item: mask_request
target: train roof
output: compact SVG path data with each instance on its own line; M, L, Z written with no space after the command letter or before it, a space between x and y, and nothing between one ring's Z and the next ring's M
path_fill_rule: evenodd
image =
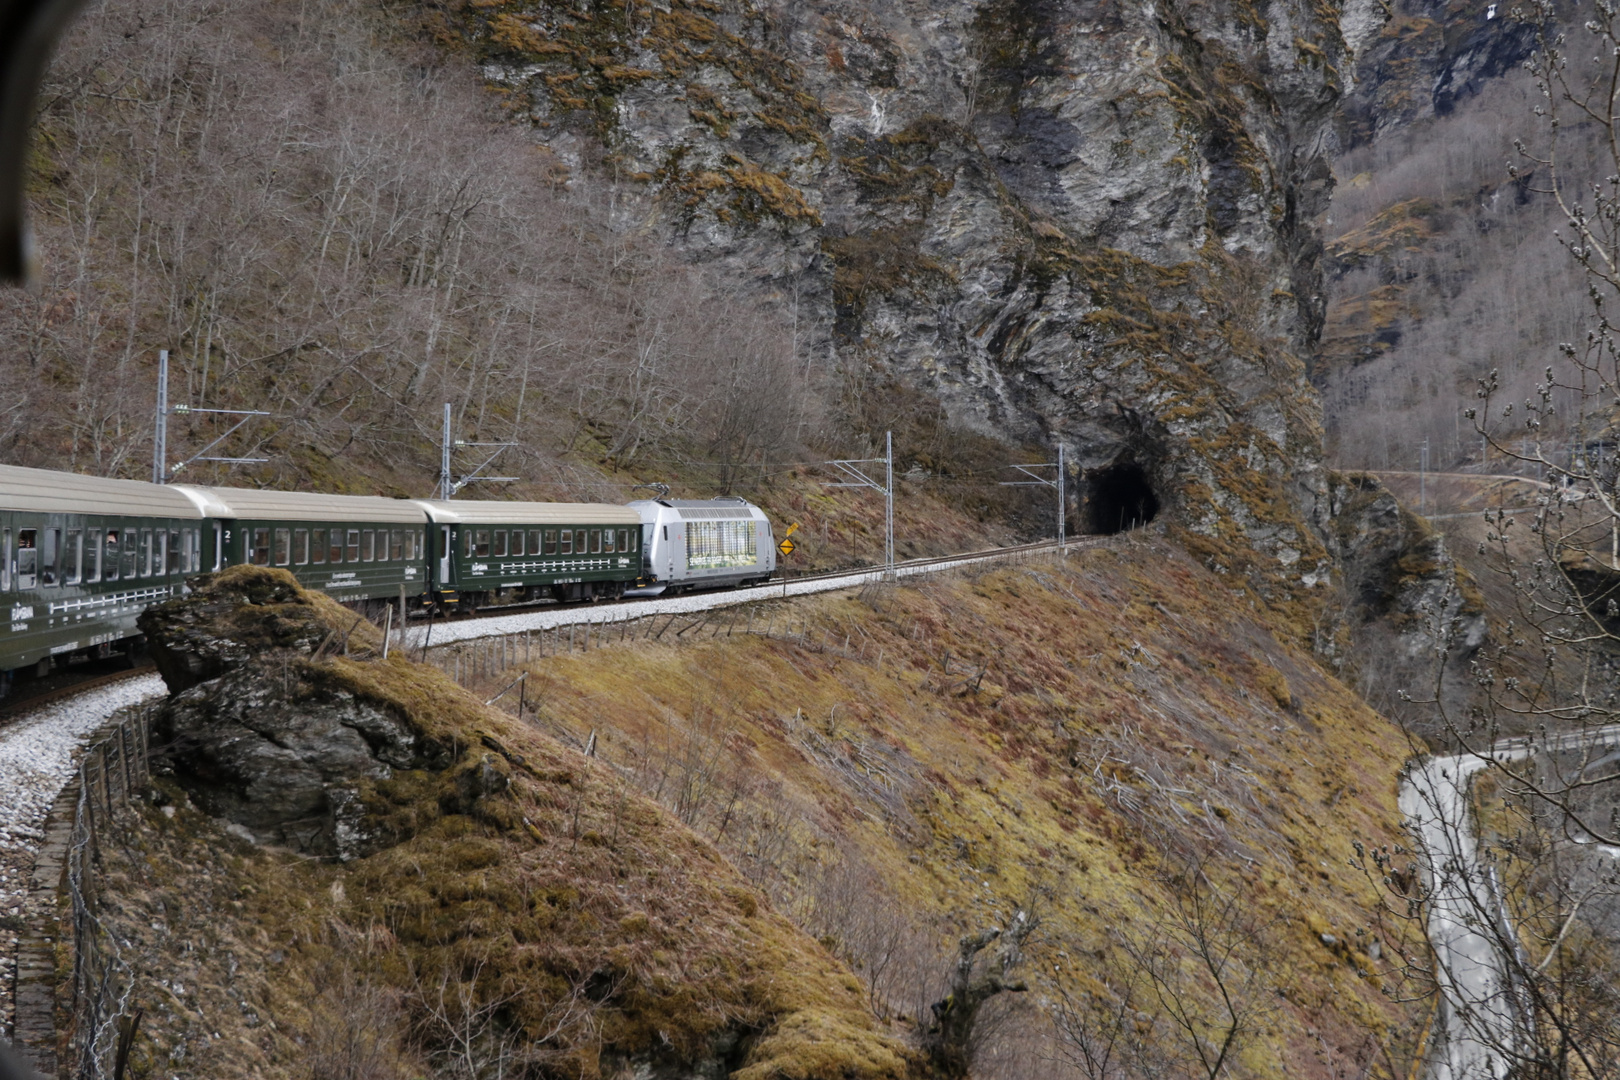
M64 472L0 465L0 508L47 513L94 514L199 519L207 516L201 506L186 494L171 487L140 481L96 477Z
M641 525L641 516L632 508L612 504L535 502L472 500L420 500L413 502L436 523L502 525Z
M739 497L721 497L713 500L681 500L665 499L636 501L628 504L645 515L644 520L657 520L659 507L673 510L681 520L733 520L737 519L762 521L768 518L759 507Z
M314 521L353 521L421 526L426 522L421 506L411 501L371 496L348 496L319 493L209 487L183 485L213 505L207 516L259 520Z

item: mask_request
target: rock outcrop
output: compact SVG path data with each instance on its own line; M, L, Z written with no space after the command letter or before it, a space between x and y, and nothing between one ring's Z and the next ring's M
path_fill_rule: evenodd
M1460 672L1485 639L1487 630L1483 595L1448 550L1444 535L1406 508L1371 474L1333 474L1331 485L1336 546L1344 554L1342 583L1346 606L1345 630L1364 647L1356 650L1365 662L1371 652L1383 652L1381 659L1409 672L1418 672L1436 657L1442 643L1450 650L1444 660ZM1368 648L1364 637L1370 629L1375 636L1393 637L1394 650ZM1324 652L1337 651L1321 642Z
M1387 131L1435 116L1448 116L1461 100L1479 92L1487 83L1520 65L1535 47L1536 25L1521 18L1514 5L1485 0L1467 0L1460 4L1439 3L1434 0L1403 0L1387 5L1358 0L1347 5L1342 22L1354 54L1354 88L1343 101L1338 135L1345 149L1371 141Z
M753 291L794 308L795 324L830 364L920 386L941 397L955 423L1016 439L1065 445L1094 504L1098 483L1133 469L1212 567L1241 573L1270 600L1300 599L1327 578L1327 491L1317 410L1305 367L1324 312L1314 220L1329 194L1328 143L1349 57L1334 8L1300 2L1184 4L986 2L756 5L739 0L579 5L543 0L494 0L452 9L440 31L471 46L510 108L568 165L602 157L657 198L660 225L689 257L726 268Z
M156 725L157 737L168 746L168 763L179 775L191 796L208 814L225 820L240 836L310 854L347 859L370 852L374 845L363 826L362 788L404 769L447 766L451 758L444 749L420 737L397 711L363 697L334 679L317 662L320 656L379 646L375 629L334 603L302 591L288 574L243 566L196 581L194 594L146 611L139 623L171 694Z

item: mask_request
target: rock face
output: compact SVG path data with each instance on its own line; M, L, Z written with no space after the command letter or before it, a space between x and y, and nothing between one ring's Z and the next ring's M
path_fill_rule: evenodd
M1416 670L1436 654L1439 627L1453 623L1452 651L1446 662L1461 672L1488 633L1482 596L1448 551L1443 535L1401 505L1371 474L1334 474L1331 484L1336 545L1345 555L1342 563L1344 592L1348 608L1347 626L1352 634L1372 628L1377 635L1392 636L1396 655L1386 658L1405 670Z
M1385 8L1363 0L1346 5L1343 25L1354 54L1355 87L1343 102L1339 132L1345 149L1374 140L1382 133L1428 117L1448 115L1460 101L1526 60L1535 45L1536 27L1510 14L1515 5L1479 0L1448 4L1429 0L1399 0Z
M1323 581L1331 558L1319 418L1304 364L1321 326L1323 304L1314 221L1329 193L1328 145L1348 55L1335 8L1292 0L1206 4L1030 0L751 3L737 0L565 4L557 0L482 0L447 13L442 33L470 44L508 103L566 163L607 156L616 173L646 186L672 243L794 311L795 323L832 366L903 380L939 395L955 422L989 433L1064 446L1078 468L1092 526L1128 525L1125 504L1165 510L1214 567L1242 572L1268 597L1303 595ZM1106 492L1134 476L1152 490L1116 500Z
M209 814L227 820L238 832L258 842L279 844L304 853L348 859L371 850L363 829L362 786L445 756L416 736L401 716L326 679L314 657L324 644L328 653L344 650L342 626L349 614L334 604L315 605L285 572L240 566L197 582L195 593L143 613L140 625L171 694L155 727L159 740L169 746L169 763L194 800Z

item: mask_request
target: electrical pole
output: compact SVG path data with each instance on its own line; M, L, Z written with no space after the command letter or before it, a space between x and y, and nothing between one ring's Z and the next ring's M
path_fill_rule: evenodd
M1001 482L1001 486L1047 486L1055 489L1057 497L1057 514L1056 529L1058 548L1060 556L1066 553L1066 469L1064 448L1061 442L1057 448L1057 461L1053 462L1008 466L1028 476L1028 480ZM1046 468L1056 468L1056 479L1049 479L1031 470Z
M1429 441L1426 437L1422 443L1420 449L1420 514L1426 514L1426 474L1429 463Z
M886 576L890 579L894 578L895 556L894 544L893 483L893 461L892 432L886 430L885 529L885 556Z
M458 490L475 480L490 482L516 482L520 477L479 476L483 469L491 465L503 450L518 445L514 442L495 443L483 442L470 443L452 439L452 405L448 401L444 405L440 476L438 488L438 498L450 500ZM458 481L453 477L452 456L455 448L468 446L497 448L488 458Z
M1065 452L1063 444L1059 442L1057 449L1057 494L1058 498L1057 519L1058 544L1060 557L1066 555L1066 493L1065 489L1066 477Z
M165 484L167 480L167 450L166 445L168 405L168 367L169 353L167 349L160 350L153 452L153 484Z
M452 408L451 403L445 402L443 409L443 428L441 450L441 465L439 482L438 497L445 500L450 499L454 492L451 470L452 443L451 438Z
M852 487L869 488L883 494L885 498L885 534L884 573L885 579L893 580L895 573L895 556L893 498L894 493L892 432L886 432L886 448L885 457L880 459L848 459L829 461L824 463L836 469L843 480L829 483L829 487ZM885 464L884 482L880 484L868 475L859 466Z

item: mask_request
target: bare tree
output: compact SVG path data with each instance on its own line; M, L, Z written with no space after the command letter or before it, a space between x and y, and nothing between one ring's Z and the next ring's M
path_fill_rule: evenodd
M966 1078L980 1032L978 1026L984 1006L1003 993L1028 991L1028 982L1015 974L1024 960L1024 947L1042 922L1031 904L1014 911L1005 928L993 927L960 937L946 996L932 1005L933 1019L923 1038L924 1048L940 1076Z
M1264 944L1272 922L1254 912L1242 892L1218 886L1208 874L1206 860L1194 854L1161 876L1172 899L1168 907L1154 917L1117 933L1120 948L1139 974L1151 1018L1143 1023L1151 1030L1142 1037L1179 1071L1213 1080L1232 1071L1242 1050L1264 1026L1275 997L1267 983L1271 951Z
M628 465L650 458L694 460L720 454L724 485L801 433L821 390L790 364L792 329L766 305L748 303L731 280L676 261L661 243L644 197L587 167L580 183L560 190L522 128L499 118L473 72L406 39L377 11L351 0L235 6L211 0L112 0L86 17L64 44L41 98L46 169L33 190L44 274L40 290L0 299L6 385L19 388L0 408L29 422L0 430L10 461L139 475L151 435L152 365L159 347L171 350L172 398L194 407L263 409L275 414L234 436L224 453L277 459L247 480L276 481L289 472L330 473L344 458L430 472L442 401L452 402L459 434L519 443L529 465L552 465L567 451ZM174 447L201 447L218 433L209 414L194 413L171 426Z
M1056 986L1054 1021L1058 1033L1057 1052L1062 1061L1087 1080L1123 1080L1146 1071L1140 1066L1147 1050L1145 1038L1152 1030L1152 1015L1140 1009L1142 970L1134 965L1110 965L1094 989L1071 990L1061 983Z

